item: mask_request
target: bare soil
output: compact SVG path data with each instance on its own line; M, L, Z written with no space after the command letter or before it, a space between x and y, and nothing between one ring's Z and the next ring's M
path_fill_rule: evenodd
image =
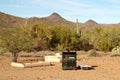
M31 68L23 68L11 67L11 57L9 56L4 56L0 55L0 80L120 80L120 57L110 57L109 55L105 56L97 57L89 57L85 54L80 54L76 56L78 57L77 65L78 64L87 64L95 67L94 68L93 70L62 70L62 63L55 63L55 65L53 66L35 67Z

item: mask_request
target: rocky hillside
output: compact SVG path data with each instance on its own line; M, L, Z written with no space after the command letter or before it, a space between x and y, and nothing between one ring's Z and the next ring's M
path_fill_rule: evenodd
M11 15L1 12L0 13L0 27L16 27L25 25L26 23L30 25L34 24L38 24L41 20L42 21L47 25L50 27L52 26L59 25L66 26L64 27L76 28L76 23L71 21L69 21L65 19L58 14L57 13L53 13L49 16L40 18L36 17L26 18L28 19L24 18L18 17ZM89 20L84 23L79 23L79 27L82 29L86 29L91 28L102 26L118 26L119 28L120 24L120 23L116 24L99 24L96 22L92 20Z
M16 27L24 23L24 19L19 17L14 16L0 12L0 27Z

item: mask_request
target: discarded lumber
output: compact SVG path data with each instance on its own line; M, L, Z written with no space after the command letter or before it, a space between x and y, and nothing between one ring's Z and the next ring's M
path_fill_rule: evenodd
M47 66L51 66L53 64L49 62L37 62L35 63L24 63L24 66L25 68L30 67L34 67Z
M16 67L26 68L31 67L36 67L45 66L49 66L54 65L52 63L48 62L41 62L29 63L19 63L13 62L12 61L11 66Z
M11 65L11 66L15 67L19 67L24 68L24 65L21 63L12 62Z

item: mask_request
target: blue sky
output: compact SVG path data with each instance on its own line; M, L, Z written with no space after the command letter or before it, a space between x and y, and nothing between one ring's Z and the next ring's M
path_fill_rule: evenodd
M48 16L54 12L58 13L59 14L63 17L68 20L76 22L75 21L77 17L79 21L80 22L85 22L90 19L94 20L99 23L108 23L106 24L115 23L119 23L120 21L120 0L0 0L0 11L6 13L17 16L26 18L31 17L35 17L33 16L40 17L44 17Z

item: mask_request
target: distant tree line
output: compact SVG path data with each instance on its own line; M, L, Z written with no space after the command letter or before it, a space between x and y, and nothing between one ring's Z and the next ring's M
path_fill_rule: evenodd
M58 50L63 51L67 49L70 50L83 50L88 51L86 50L94 49L102 51L112 51L110 50L117 46L120 46L120 28L118 27L99 27L92 29L87 29L80 31L77 34L76 29L70 28L68 28L64 26L57 25L52 27L48 27L47 25L42 22L38 23L40 24L28 25L20 27L19 26L14 28L1 28L0 31L0 53L8 52L6 51L12 52L14 59L13 57L13 61L17 62L18 53L21 51L27 51L29 52L34 51L51 50Z

